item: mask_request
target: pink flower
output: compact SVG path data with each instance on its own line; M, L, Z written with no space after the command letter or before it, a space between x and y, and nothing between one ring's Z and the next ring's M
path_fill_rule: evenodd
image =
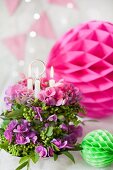
M59 106L63 104L63 98L59 99L56 103L56 106Z
M62 142L60 139L53 139L51 142L56 145L59 149L66 148L67 144L67 141Z
M45 96L45 91L43 90L39 93L38 94L38 99L41 101L45 101L46 95Z
M54 114L50 116L49 116L48 120L51 121L52 121L56 122L57 120L57 116L58 115Z
M55 88L51 87L49 87L45 89L45 93L46 97L50 97L55 95L56 93L56 92Z
M79 90L73 85L65 82L60 81L62 82L60 82L56 83L54 87L48 87L41 91L38 96L39 100L41 100L41 101L46 103L47 105L54 106L68 105L76 103L80 100Z
M47 105L54 106L56 105L56 100L52 97L48 97L50 98L46 98L45 102Z
M38 154L39 152L39 156L42 157L46 157L47 155L47 149L44 147L40 145L41 146L37 146L35 150Z
M52 148L50 146L48 149L48 156L51 157L54 155L54 152Z
M27 87L27 79L25 79L23 80L18 82L18 84L22 85L23 86Z
M41 78L40 81L41 85L41 89L46 89L44 88L48 87L48 79L46 78Z

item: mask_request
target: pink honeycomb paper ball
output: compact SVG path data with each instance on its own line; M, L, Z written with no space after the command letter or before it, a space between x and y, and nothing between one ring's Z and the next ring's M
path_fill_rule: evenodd
M68 32L58 41L56 43L53 47L49 55L47 63L47 76L49 76L50 71L50 67L53 66L55 71L55 79L58 80L63 78L67 81L75 84L81 91L83 95L83 104L86 108L87 116L95 118L101 118L107 116L113 115L113 24L108 22L98 21L91 21L86 23L72 29Z

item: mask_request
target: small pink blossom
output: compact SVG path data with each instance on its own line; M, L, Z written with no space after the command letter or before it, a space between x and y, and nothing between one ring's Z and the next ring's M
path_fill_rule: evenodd
M57 116L58 115L54 114L50 116L49 116L48 120L51 121L52 121L56 122L57 120Z
M56 91L54 87L48 87L45 89L45 93L46 97L50 97L55 95L56 93Z
M43 90L44 89L48 87L48 79L46 78L40 78L41 89Z
M37 146L35 150L38 154L39 152L39 156L42 157L46 157L47 155L47 149L45 147L41 146Z

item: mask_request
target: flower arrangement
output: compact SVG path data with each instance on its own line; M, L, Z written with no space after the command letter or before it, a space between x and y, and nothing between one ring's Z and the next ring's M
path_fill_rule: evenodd
M29 168L31 159L35 163L40 159L38 158L53 157L55 161L59 155L63 154L67 156L74 162L74 158L70 151L76 151L81 149L79 144L77 142L78 137L81 137L82 133L82 128L80 125L81 121L79 119L78 113L84 112L84 108L80 104L80 99L81 99L79 90L73 85L62 81L55 83L54 87L49 87L47 78L42 78L40 81L41 91L37 95L37 99L34 95L34 88L30 91L27 87L27 80L23 80L12 86L7 89L5 95L4 100L6 104L6 110L2 113L1 117L3 120L0 130L0 148L8 152L14 156L20 157L20 164L16 170L20 170L25 167Z

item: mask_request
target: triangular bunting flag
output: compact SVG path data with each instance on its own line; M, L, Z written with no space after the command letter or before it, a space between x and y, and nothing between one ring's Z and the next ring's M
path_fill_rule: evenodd
M40 15L40 16L39 20L36 20L32 25L29 31L35 31L37 34L38 35L42 36L46 38L50 38L55 39L56 37L56 36L51 23L48 16L45 11Z
M51 3L59 5L66 6L72 8L70 7L75 7L75 3L74 0L48 0L49 3Z
M26 34L21 34L19 35L15 35L15 36L4 39L3 38L3 42L5 45L13 54L18 60L20 60L24 59L25 55L25 51L26 41Z
M9 12L10 15L12 15L16 10L20 2L20 0L5 0L5 3Z

